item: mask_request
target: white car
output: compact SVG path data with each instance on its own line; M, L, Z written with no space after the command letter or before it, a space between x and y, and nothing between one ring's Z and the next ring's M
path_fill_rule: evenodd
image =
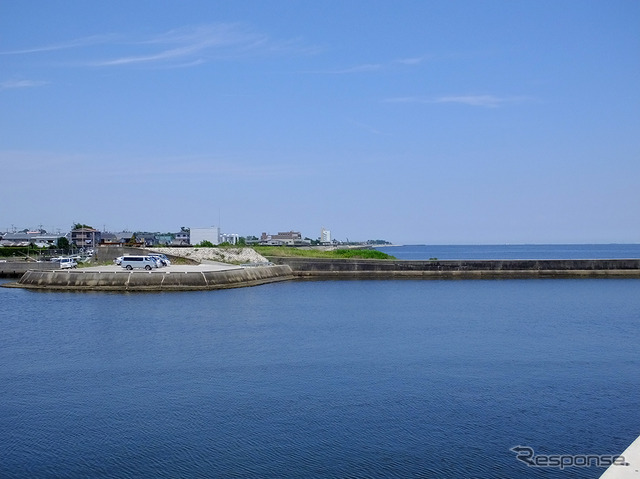
M163 254L158 253L154 253L149 255L151 257L155 258L159 263L159 267L165 266L169 266L172 264L171 263L167 256Z
M121 265L123 258L123 256L119 256L121 257L117 257L114 261L115 264L117 265Z
M72 258L60 258L59 262L61 270L62 269L73 269L77 267L77 262Z

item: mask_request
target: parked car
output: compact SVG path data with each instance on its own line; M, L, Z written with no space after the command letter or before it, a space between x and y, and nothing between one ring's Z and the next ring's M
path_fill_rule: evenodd
M148 255L155 258L159 260L160 262L160 266L169 266L172 264L171 263L167 256L163 254L159 253L155 253Z
M77 262L72 258L60 258L59 262L61 270L62 269L73 269L77 267Z
M150 270L157 267L156 261L148 256L123 256L122 260L120 265L128 270L132 270L135 268L143 268L147 270Z
M121 265L123 258L123 256L119 256L121 257L117 257L114 261L115 264L117 265Z

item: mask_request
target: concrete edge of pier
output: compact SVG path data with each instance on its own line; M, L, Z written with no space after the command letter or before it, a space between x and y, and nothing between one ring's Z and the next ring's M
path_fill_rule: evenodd
M115 271L106 268L102 271L84 269L72 270L27 271L16 283L5 283L1 286L42 290L75 291L168 291L213 290L252 286L293 279L291 268L285 265L280 266L234 267L225 270L203 267L193 270L160 269L151 271L137 270L129 271L125 270Z
M274 264L289 265L295 277L305 279L463 279L524 278L640 278L640 259L608 259L560 260L394 260L346 259L342 260L315 258L280 257L268 257Z

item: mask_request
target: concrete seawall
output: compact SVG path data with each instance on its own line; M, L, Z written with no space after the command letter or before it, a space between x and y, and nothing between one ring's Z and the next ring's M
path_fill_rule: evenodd
M341 259L270 257L275 266L266 266L243 268L231 265L215 266L202 265L165 268L152 271L128 271L112 266L86 268L74 270L51 270L50 264L23 263L22 268L29 268L16 283L7 283L2 286L34 289L67 290L154 291L207 290L252 286L278 281L296 279L457 279L528 278L640 278L640 259L574 260L436 260L430 261ZM21 274L20 268L8 263L0 263L0 273L5 265L5 273Z
M584 277L631 277L640 278L640 259L544 260L432 260L424 261L402 260L382 260L348 259L341 260L318 258L271 257L268 259L276 264L290 266L297 278L320 279L354 279L447 278L471 279L478 278Z
M164 291L209 290L243 287L293 279L292 271L287 265L247 268L238 268L220 271L170 271L166 270L149 272L145 271L82 271L84 270L27 271L17 283L9 283L2 286L35 289L58 290L71 290L144 291Z
M47 270L52 270L56 265L50 262L45 262L41 263L22 261L9 261L7 262L0 262L0 277L17 278L21 277L25 273L30 270L42 271Z

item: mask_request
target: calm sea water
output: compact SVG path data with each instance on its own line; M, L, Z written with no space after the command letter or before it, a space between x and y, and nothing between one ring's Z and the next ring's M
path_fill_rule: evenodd
M376 248L399 259L408 260L426 260L433 258L444 260L475 259L609 259L619 259L640 258L640 244L576 244L560 245L554 244L552 245L412 245Z
M292 282L221 291L144 294L34 292L0 288L0 478L277 477L384 478L497 478L597 478L603 468L534 469L516 460L511 446L531 446L537 454L620 454L640 433L640 280L622 279L426 281L346 281Z

